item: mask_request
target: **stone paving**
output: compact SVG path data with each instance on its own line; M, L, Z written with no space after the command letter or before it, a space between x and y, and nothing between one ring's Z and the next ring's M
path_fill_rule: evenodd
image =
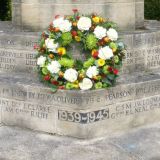
M41 132L33 132L29 130L20 129L20 128L1 126L0 129L0 160L160 160L160 123L156 124L139 128L133 129L127 132L123 133L122 132L108 137L98 138L100 139L83 140L60 136L54 135L45 134Z

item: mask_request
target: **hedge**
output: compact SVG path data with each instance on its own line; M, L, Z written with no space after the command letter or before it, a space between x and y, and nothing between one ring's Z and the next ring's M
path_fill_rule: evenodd
M0 20L5 21L11 20L11 0L0 0Z
M155 19L160 20L160 0L145 0L145 17L146 19L150 19L155 20Z

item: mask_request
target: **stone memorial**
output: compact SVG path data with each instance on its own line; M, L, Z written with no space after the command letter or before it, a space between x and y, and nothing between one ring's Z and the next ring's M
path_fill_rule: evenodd
M75 137L80 138L92 138L114 133L114 132L131 129L138 126L160 121L160 31L160 22L150 23L150 21L144 21L144 1L142 0L77 0L48 0L44 1L40 0L12 0L13 12L13 17L12 22L0 22L0 123L3 125L12 125L50 133ZM36 44L40 33L53 18L57 14L61 13L63 15L69 14L74 7L85 13L92 12L96 12L112 19L120 25L121 35L127 47L127 51L120 77L116 86L108 89L91 90L87 91L75 90L59 90L55 93L52 93L49 88L40 83L36 71L36 65L35 52L33 49L34 44Z

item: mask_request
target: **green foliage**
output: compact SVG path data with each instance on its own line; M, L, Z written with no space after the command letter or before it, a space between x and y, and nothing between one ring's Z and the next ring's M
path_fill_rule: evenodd
M85 61L83 65L85 67L83 68L88 68L94 64L95 60L95 59L91 57L92 58L90 58L86 61Z
M96 48L97 47L97 43L98 41L96 37L95 38L94 34L88 34L86 38L86 44L88 49L91 50Z
M150 19L154 20L157 19L155 20L160 20L160 0L145 0L145 17L146 19Z
M72 39L72 34L69 32L65 32L67 33L62 33L62 45L65 46L71 43Z
M5 21L11 20L11 0L0 0L0 20Z
M72 68L74 64L74 60L72 59L65 58L61 58L59 61L60 64L64 67Z

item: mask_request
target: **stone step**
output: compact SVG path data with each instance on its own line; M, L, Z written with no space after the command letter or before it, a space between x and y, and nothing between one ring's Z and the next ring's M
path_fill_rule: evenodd
M107 90L102 89L98 90L85 91L67 90L59 90L55 93L52 93L48 87L44 86L35 79L29 76L20 74L13 75L4 74L0 74L0 118L3 125L13 125L28 128L35 130L81 138L91 138L108 134L122 130L127 130L132 128L138 126L158 121L160 121L160 73L152 74L146 73L146 75L138 73L128 75L124 75L118 82L117 86L114 87Z
M37 44L37 42L39 38L40 33L24 32L15 31L11 27L11 31L10 32L7 26L7 30L3 29L5 25L4 24L0 30L1 30L0 35L0 72L14 72L31 73L35 74L34 69L36 62L35 58L34 58L36 53L33 49L34 44ZM146 30L142 30L131 32L126 32L121 33L120 37L122 37L124 41L127 46L127 53L123 63L124 63L122 70L122 73L129 73L141 71L150 71L160 69L160 31L156 28L159 26L155 25L155 28L150 28L152 27L146 24L146 26L151 29Z

